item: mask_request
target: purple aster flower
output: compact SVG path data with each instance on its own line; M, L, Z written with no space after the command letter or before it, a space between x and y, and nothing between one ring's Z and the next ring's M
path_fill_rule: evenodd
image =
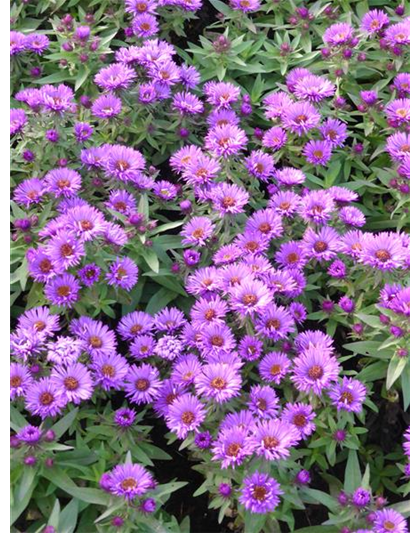
M216 441L214 442L212 450L213 454L212 461L221 461L221 468L224 469L230 467L234 468L242 464L246 458L253 454L253 447L248 442L247 438L248 434L247 429L234 426L220 432Z
M219 494L224 498L229 498L232 493L232 488L229 484L225 483L220 483L218 490Z
M253 361L258 359L262 352L263 346L263 342L253 336L249 335L245 335L241 340L238 347L238 352L241 358L245 359L247 361Z
M229 0L230 6L232 9L241 11L245 13L253 12L258 11L261 5L260 0Z
M199 396L203 396L207 399L213 399L218 403L223 403L238 395L241 387L242 381L238 371L225 364L219 363L205 365L201 368L201 372L196 376L195 383L196 391Z
M158 356L164 359L169 360L173 360L180 356L183 352L185 347L181 340L176 337L172 335L163 335L157 342L154 348L154 353Z
M104 90L108 91L112 91L120 89L127 89L134 81L136 77L136 71L132 68L126 65L119 63L115 63L101 69L94 77L94 83Z
M274 303L265 307L263 312L257 318L255 322L255 327L257 334L266 338L276 341L286 338L295 328L295 324L293 318L284 306L276 306Z
M354 258L360 258L362 247L366 234L365 234L358 230L352 230L342 235L338 247L339 251Z
M212 442L212 437L210 433L211 432L206 431L205 432L199 433L196 436L194 440L195 445L200 449L207 449L211 446Z
M354 301L346 296L343 296L338 302L338 304L345 313L351 313L355 310L355 305Z
M129 348L130 355L136 359L140 360L149 357L154 354L155 343L154 339L149 335L138 335L133 341L130 345Z
M328 80L320 76L311 74L301 78L295 83L293 92L298 99L306 100L317 103L328 97L333 96L335 92L335 86Z
M269 386L254 385L251 388L249 399L247 405L252 414L263 419L275 418L277 416L279 407L279 402L274 389Z
M201 373L202 365L197 357L190 354L185 356L180 357L177 362L173 367L171 375L171 381L175 384L181 387L188 387L193 384L195 384L197 376Z
M289 307L289 311L297 324L301 324L306 320L307 316L307 311L305 305L299 302L292 302Z
M125 464L114 467L109 476L109 492L118 496L123 497L128 501L141 496L154 487L155 483L150 473L142 466L138 464L133 464L127 463Z
M25 41L25 49L38 55L41 55L48 49L50 41L46 35L38 33L33 33L26 36Z
M331 385L331 383L336 381L338 377L340 368L336 357L314 347L309 347L297 357L294 360L294 367L293 365L291 380L299 391L303 391L307 393L312 391L317 395L321 395L323 390Z
M159 25L156 17L149 13L142 13L135 17L132 23L132 28L135 36L141 38L147 38L157 34L159 31Z
M114 418L114 423L119 427L123 429L127 429L133 425L136 419L136 411L133 409L128 409L127 407L123 407L115 411Z
M368 506L371 500L371 496L369 492L363 488L359 488L354 491L354 492L352 496L352 503L357 507L362 508Z
M31 374L28 369L28 368L18 363L11 362L10 367L10 399L13 400L17 397L25 395L28 387L32 385L33 381Z
M387 44L392 47L399 46L405 46L410 44L410 22L409 18L405 18L402 22L389 26L385 31L384 39Z
M45 286L45 297L54 305L66 307L72 307L74 303L78 300L80 287L79 281L72 274L62 274L64 275L59 275L50 280L48 280Z
M285 110L284 114L283 123L285 128L300 136L305 135L312 129L316 127L320 121L321 117L319 113L313 105L307 102L294 102Z
M404 439L403 446L404 454L409 457L410 457L410 436L411 438L410 425L404 433Z
M256 231L245 230L245 232L241 235L240 235L235 239L234 244L239 247L244 255L248 254L252 257L257 257L259 256L268 250L270 243L268 237L260 232Z
M301 437L299 431L292 425L284 421L275 419L264 421L258 421L253 432L248 440L257 456L264 456L265 460L271 461L275 460L286 459L290 456L290 448L298 444Z
M171 379L167 379L162 382L162 385L159 390L159 394L153 405L154 409L159 416L167 416L169 407L173 402L177 398L184 394L184 388L179 385L174 383Z
M84 365L77 362L65 367L55 367L51 374L51 381L55 387L58 394L67 402L72 402L78 405L83 400L89 400L93 393L93 383L90 373Z
M212 324L206 327L201 333L201 337L199 341L199 348L207 355L215 355L223 353L229 353L234 349L236 342L230 328L222 323L220 324Z
M341 279L345 277L346 277L347 272L345 263L344 263L340 260L334 260L328 268L328 274L333 277L336 278Z
M23 52L25 49L26 40L26 36L23 33L15 31L10 31L10 56L14 56L19 54Z
M298 334L295 339L295 343L297 348L300 353L311 347L321 350L329 354L333 354L333 339L327 334L319 330L312 331L308 330Z
M404 161L407 156L410 152L410 135L404 132L397 132L387 138L386 149L390 155L393 161Z
M313 410L311 405L307 405L303 403L287 403L284 408L281 414L281 420L293 425L299 432L302 439L304 439L309 436L315 431L316 427L313 420L316 416L316 414Z
M329 141L321 140L310 140L304 147L302 153L305 157L307 162L315 165L319 165L326 166L332 155L332 145Z
M362 227L366 222L366 218L361 210L355 207L350 206L346 206L341 208L339 212L339 217L342 222L348 226L357 227Z
M67 403L58 392L55 385L50 378L42 378L37 382L33 382L28 388L26 393L25 402L26 409L33 415L38 415L43 419L49 417L53 417L59 414L65 405Z
M18 432L16 436L19 440L19 441L24 443L29 446L33 446L37 444L41 440L42 434L41 430L37 427L32 425L27 425Z
M82 185L82 179L80 174L73 169L65 168L58 168L60 169L55 169L47 173L45 177L45 191L50 193L57 197L61 197L63 196L67 198L77 194Z
M360 381L350 378L344 377L341 385L337 383L332 386L329 392L329 395L337 409L339 410L343 409L350 412L360 413L362 409L362 405L366 395L366 388Z
M236 126L229 124L226 125L218 126L210 130L205 139L205 147L216 157L222 157L226 158L236 154L246 147L247 143L247 138L245 132Z
M69 365L77 361L84 349L84 343L80 340L73 337L65 336L58 336L54 341L47 344L48 351L47 354L47 360L52 362L60 366L64 366Z
M93 356L92 365L92 370L95 383L101 387L106 391L108 391L112 388L119 390L123 387L124 379L129 369L129 366L125 358L113 352L109 352L107 353L101 353Z
M314 258L319 261L324 260L330 260L334 258L338 249L339 239L338 233L332 228L324 226L317 233L311 228L307 229L303 237L302 244L305 255L310 258Z
M127 216L131 214L136 211L137 206L135 196L123 189L121 190L111 190L109 193L109 201L105 202L105 206L112 210L116 211Z
M304 68L294 68L287 74L286 79L286 84L289 91L293 93L295 89L297 83L302 79L312 74L308 69Z
M85 349L89 355L95 356L99 354L108 353L114 353L116 348L116 337L114 331L110 329L99 321L92 320L83 327L82 331L78 332L77 334L85 344Z
M169 201L173 199L177 196L178 192L176 186L168 181L165 180L161 180L154 183L153 190L154 194L164 201Z
M140 311L135 311L124 316L120 321L118 325L117 330L120 336L125 340L130 340L135 338L141 334L144 334L150 332L153 326L153 318L147 313Z
M299 212L305 222L313 222L316 224L325 224L330 218L335 209L334 200L328 191L320 190L314 190L316 191L311 191L302 197L299 208Z
M78 143L83 143L91 138L94 131L94 130L91 125L85 122L78 122L74 127L74 134Z
M174 95L172 103L172 108L177 111L182 115L193 115L202 113L204 109L204 105L198 97L193 94L189 92L179 92Z
M200 82L201 77L199 72L196 67L192 66L187 66L186 64L182 64L179 71L181 82L185 87L189 89L195 89Z
M72 89L64 84L61 84L56 87L52 85L45 85L40 90L41 103L45 109L56 113L63 114L63 112L68 111L74 108L73 98L74 100L74 93Z
M35 331L18 328L10 336L10 348L13 355L26 361L29 357L33 357L41 352L44 347L46 338L44 334Z
M254 313L262 314L266 307L273 303L273 296L271 292L263 282L249 278L244 280L242 284L235 288L231 294L230 301L230 307L242 316L251 315Z
M398 234L392 233L382 232L378 234L365 234L360 255L360 261L364 264L384 271L402 267L405 259L405 254L401 238Z
M184 439L189 431L196 431L197 429L204 420L206 411L202 403L194 395L187 393L189 394L184 394L173 400L173 402L168 406L167 423L169 429L176 432L178 438Z
M204 92L207 98L208 103L215 107L222 108L227 108L231 107L231 104L237 101L240 95L240 89L236 86L231 83L227 82L207 82L204 86Z
M134 181L139 176L141 171L145 168L146 163L142 154L138 151L132 148L121 145L114 145L108 147L107 155L102 159L101 164L104 169L107 176L117 179L123 182Z
M410 74L408 73L402 72L404 73L400 73L393 79L393 84L397 91L398 98L403 98L410 95Z
M86 287L90 287L100 279L101 269L94 263L89 263L83 267L78 271L78 275L82 284L86 286Z
M244 212L244 206L248 204L249 200L249 193L244 189L234 184L230 184L223 182L216 185L211 192L211 198L214 209L223 216L229 214L238 214Z
M213 267L206 267L196 271L194 274L190 274L187 279L186 284L186 291L191 294L198 295L208 294L208 293L213 291L218 290L222 287L221 277L219 272L217 268Z
M351 202L355 202L359 199L359 195L355 192L350 190L345 187L331 187L328 191L333 198L337 205L341 206L345 206Z
M51 313L49 308L40 306L29 310L20 316L18 320L18 328L30 329L36 332L42 332L43 335L48 336L52 336L54 332L60 329L59 324L59 316Z
M130 400L130 401L139 405L143 403L151 403L159 394L159 390L162 384L159 378L159 374L156 368L146 363L139 366L131 366L126 374L125 379L126 384L125 387L126 395Z
M323 39L325 43L331 47L342 46L350 43L353 38L353 29L351 25L347 23L336 23L327 28L324 34Z
M252 413L248 410L243 410L233 413L228 413L222 421L220 425L220 432L224 432L231 428L238 427L245 430L249 434L254 429L255 421Z
M118 258L115 262L110 265L109 270L105 277L109 285L119 287L125 290L131 290L137 282L138 278L138 268L134 262L129 257L124 257L122 258Z
M344 143L347 138L347 128L345 123L333 118L328 118L319 128L321 134L324 140L329 142L333 148L340 147L344 146Z
M360 96L363 102L368 106L373 106L377 103L378 99L378 94L376 90L366 90L364 91L360 91Z
M204 246L206 242L213 234L215 227L214 225L208 217L193 217L184 227L180 234L185 237L182 241L183 244L188 244L198 246Z
M387 117L390 124L394 127L399 127L410 123L410 99L405 98L395 100L388 104L385 108L385 113Z
M122 109L122 102L120 98L111 93L110 94L100 95L93 103L91 109L92 114L96 117L102 119L110 119L120 114Z
M229 245L224 245L219 248L215 253L212 258L215 265L228 265L233 263L243 255L243 251L237 245L233 244L227 244ZM239 266L235 264L231 267L236 267ZM224 270L221 272L228 272L228 270Z
M287 186L285 187L290 187L302 184L305 182L306 178L304 174L301 170L288 167L283 167L283 168L275 171L274 174L275 179L282 185Z
M10 108L10 135L14 135L22 131L24 127L27 122L27 117L25 111L22 109L16 109Z
M200 327L207 324L214 323L221 323L226 315L228 310L226 302L217 295L207 298L200 298L193 306L190 311L191 319Z
M154 316L154 328L159 331L173 332L185 325L186 321L183 312L173 307L171 308L166 307Z
M54 268L56 272L62 272L70 267L77 265L85 254L83 243L80 240L76 239L73 233L65 230L61 230L54 236L50 239L45 248L45 252L51 260Z
M263 146L270 149L274 151L280 150L287 142L287 134L282 128L278 126L274 126L265 132L263 138L262 142Z
M279 502L279 495L283 493L278 482L267 474L256 471L254 474L244 478L244 486L238 501L245 506L243 507L253 513L265 514L274 510L277 506Z
M133 15L141 14L146 12L151 13L155 13L156 7L156 0L125 0L125 11Z
M259 364L259 373L262 379L271 383L279 384L289 371L291 363L286 354L279 352L271 352L264 356Z
M300 196L295 193L291 191L279 191L274 194L268 201L268 208L274 209L277 213L284 217L288 218L293 216L298 209L301 200Z
M265 182L271 177L274 171L274 160L272 156L263 152L262 150L255 150L251 152L250 156L244 159L244 163L247 170L248 170L249 174Z
M279 91L270 94L264 98L263 103L264 103L265 115L267 119L274 119L279 118L283 119L286 111L289 106L293 104L293 101L290 97L286 92ZM311 72L305 71L309 74Z
M76 206L67 210L62 220L66 229L70 230L81 242L89 241L103 234L105 229L105 219L103 215L100 211L89 205L83 205L79 206Z
M23 205L27 208L34 204L40 203L42 199L43 195L45 191L45 186L43 182L37 178L32 178L23 181L16 187L13 193L13 198L16 203Z
M369 11L362 17L361 24L360 28L370 36L374 35L381 32L389 23L389 19L386 13L381 10L374 9Z
M407 523L403 516L395 510L391 509L382 509L384 510L377 511L375 515L374 528L375 526L375 533L408 533Z
M191 158L191 159L184 167L181 171L182 173L182 177L189 185L198 186L204 186L210 184L218 174L221 168L219 162L203 154L199 154Z

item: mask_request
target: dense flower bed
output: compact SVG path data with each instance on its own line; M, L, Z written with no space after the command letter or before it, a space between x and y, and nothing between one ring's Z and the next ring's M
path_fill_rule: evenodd
M380 0L295 2L268 0L101 0L21 0L12 5L11 55L12 257L11 410L12 530L51 533L123 531L194 533L212 531L346 533L407 533L409 457L409 238L408 234L410 83L408 71L409 6Z

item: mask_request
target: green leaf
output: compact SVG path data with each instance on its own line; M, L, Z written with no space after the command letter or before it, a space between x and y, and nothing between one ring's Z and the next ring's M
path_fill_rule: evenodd
M301 494L302 500L308 503L313 503L318 504L320 503L324 505L331 511L335 513L339 510L339 505L336 499L330 495L317 489L305 488L301 490Z
M165 288L162 288L150 299L146 308L146 312L150 314L155 314L166 306L170 302L177 297L177 293L169 290Z
M396 355L394 355L391 360L388 368L386 382L386 386L387 390L389 390L402 373L407 363L407 359L399 357Z
M76 418L78 413L78 407L74 408L62 418L55 424L51 428L55 433L57 439L61 437L70 427Z
M244 519L244 527L245 525L244 533L260 533L263 528L267 518L267 515L261 514L256 514L246 511Z
M70 502L63 510L60 516L59 526L57 528L60 533L73 533L76 528L78 517L79 500L74 498Z
M109 496L102 491L98 489L81 487L75 484L69 476L62 470L56 467L45 469L42 472L42 476L52 482L53 484L72 496L84 502L99 505L108 505L109 500Z
M348 456L345 472L344 489L346 492L350 493L357 489L357 488L361 486L362 478L357 452L353 450L350 450Z
M33 491L37 485L36 474L36 470L32 468L26 468L24 471L19 483L19 484L14 492L13 503L11 507L10 518L10 524L12 525L19 517L26 508L32 496Z

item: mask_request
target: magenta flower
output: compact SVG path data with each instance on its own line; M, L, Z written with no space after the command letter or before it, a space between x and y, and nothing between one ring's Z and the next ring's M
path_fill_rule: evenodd
M270 383L274 383L278 385L282 380L288 373L291 366L291 362L288 358L286 354L279 352L270 352L262 358L259 364L259 371L261 378L265 381Z
M311 391L318 395L322 394L323 390L329 387L331 383L336 381L338 377L340 369L339 364L335 356L330 355L323 351L313 347L309 347L295 358L292 373L291 380L299 391L303 391L307 393Z
M339 410L343 409L350 412L360 413L362 409L362 405L366 395L366 387L359 381L355 379L344 377L341 385L337 383L332 386L329 392L329 395L337 409Z
M304 234L302 243L304 252L308 258L314 258L319 261L322 260L329 260L334 258L338 249L339 239L339 235L332 227L325 226L320 229L318 233L311 228L308 228Z
M332 155L332 145L329 141L321 140L310 140L304 147L302 153L305 157L307 162L315 165L319 165L326 166Z
M162 386L157 369L146 363L139 366L132 365L129 369L125 377L125 389L127 398L132 402L137 404L150 403L158 397L160 387Z
M281 419L289 424L293 425L300 433L300 438L305 439L315 431L316 427L315 423L312 421L316 418L316 414L310 405L299 403L287 403L284 408L281 414Z
M257 422L254 431L248 439L248 441L252 446L257 456L264 456L265 460L271 461L283 459L287 459L290 455L290 448L298 444L301 437L299 431L292 425L286 422L275 419Z
M64 407L66 402L56 389L56 387L51 378L46 377L34 382L28 387L25 398L25 405L27 410L33 415L38 415L43 419L49 417L53 417L59 414Z
M306 135L310 130L314 128L319 124L321 117L316 108L311 104L307 102L296 102L287 107L284 113L283 123L285 128L300 136Z
M127 89L134 81L137 75L134 69L126 65L119 63L115 63L101 69L94 77L94 82L102 89L108 91L112 91L120 89Z
M351 25L347 23L337 23L330 26L325 32L323 38L324 42L328 45L332 47L340 46L344 45L349 44L353 37L353 29Z
M244 189L234 184L230 184L223 182L216 185L212 190L210 194L214 209L219 212L222 216L226 215L243 213L245 204L248 204L249 198L249 193Z
M79 295L80 285L78 280L72 274L62 274L64 275L57 276L47 281L45 288L45 297L54 305L66 307L72 307L75 302L79 299Z
M395 510L391 509L384 509L376 512L374 521L375 533L408 533L407 523L403 516Z
M279 495L283 494L277 481L265 473L260 473L257 471L249 477L244 478L244 486L238 501L245 506L244 507L252 513L264 514L273 511L277 506L279 502Z
M205 138L205 146L214 156L227 158L238 153L246 147L248 141L245 132L236 126L228 124L227 125L217 126L211 129Z
M240 286L233 290L230 300L230 305L232 309L238 312L241 316L251 315L255 313L261 314L267 306L273 302L273 297L271 292L263 282L249 278L243 281Z
M202 403L194 395L187 393L189 394L184 394L173 400L173 401L169 406L166 418L169 429L176 432L178 438L183 439L185 438L189 431L196 431L201 424L205 420L206 411Z
M310 75L301 78L295 83L293 91L297 98L317 103L328 97L334 96L335 90L335 86L328 80L320 76L310 74Z
M274 389L268 386L253 385L251 388L249 400L247 403L249 409L251 413L260 418L265 419L275 418L278 414L279 402Z
M220 363L216 363L203 366L195 381L195 385L197 394L207 399L213 399L218 403L224 403L233 397L238 395L241 387L242 381L239 373L234 369L225 364Z
M76 362L68 366L64 367L56 366L51 374L51 381L56 388L56 390L66 402L71 402L78 404L82 401L89 400L93 393L93 384L90 372L87 369L83 364Z
M274 169L274 160L272 156L263 152L262 150L253 150L250 156L244 159L244 163L246 168L251 175L265 182L270 178L273 173Z
M138 464L133 464L127 463L122 465L118 465L110 472L108 482L108 489L111 493L129 500L140 497L156 486L155 482L149 472L142 466Z
M253 447L249 442L247 438L248 434L247 430L238 426L234 426L220 432L216 441L214 442L212 450L213 454L212 461L221 461L221 468L224 469L230 467L234 469L237 466L241 465L253 452Z
M134 262L129 257L124 257L122 258L118 258L115 262L110 265L109 270L105 277L110 285L120 287L125 290L130 290L137 283L138 275L138 268Z

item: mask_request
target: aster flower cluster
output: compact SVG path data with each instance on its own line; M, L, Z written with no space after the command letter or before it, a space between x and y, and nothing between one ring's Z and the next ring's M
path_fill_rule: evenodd
M211 493L211 508L220 509L219 522L229 515L234 528L252 530L278 520L295 527L292 511L318 501L315 485L323 474L333 496L325 494L333 524L345 525L342 532L406 533L406 518L388 506L382 492L409 477L410 463L399 465L399 476L385 472L382 484L366 430L366 409L374 421L380 404L390 402L408 407L410 293L407 282L410 260L406 216L410 174L410 74L401 71L409 42L409 16L377 8L341 17L335 2L294 8L253 0L235 0L214 4L224 15L213 25L216 37L209 33L185 53L171 35L205 5L201 0L127 0L120 6L103 5L97 14L86 13L80 23L70 15L53 18L55 33L10 31L12 64L23 81L13 85L10 129L14 166L12 186L12 285L14 306L11 332L10 397L13 405L11 446L18 469L55 482L48 472L57 457L60 471L73 463L84 482L77 486L70 480L59 485L109 508L98 520L106 526L129 531L176 527L160 509L168 494L184 484L173 481L162 487L158 467L152 477L153 460L169 459L156 445L161 435L194 460L205 481L196 494ZM24 77L29 64L31 78L38 78L58 47L62 74L28 87ZM124 30L127 46L114 34L102 33L102 21ZM410 457L410 431L408 427L397 453ZM284 25L284 31L271 37L271 21ZM367 464L363 480L357 458ZM265 31L267 46L255 40ZM103 490L84 487L88 480ZM375 72L375 82L368 82L368 72ZM405 496L408 485L397 489Z

